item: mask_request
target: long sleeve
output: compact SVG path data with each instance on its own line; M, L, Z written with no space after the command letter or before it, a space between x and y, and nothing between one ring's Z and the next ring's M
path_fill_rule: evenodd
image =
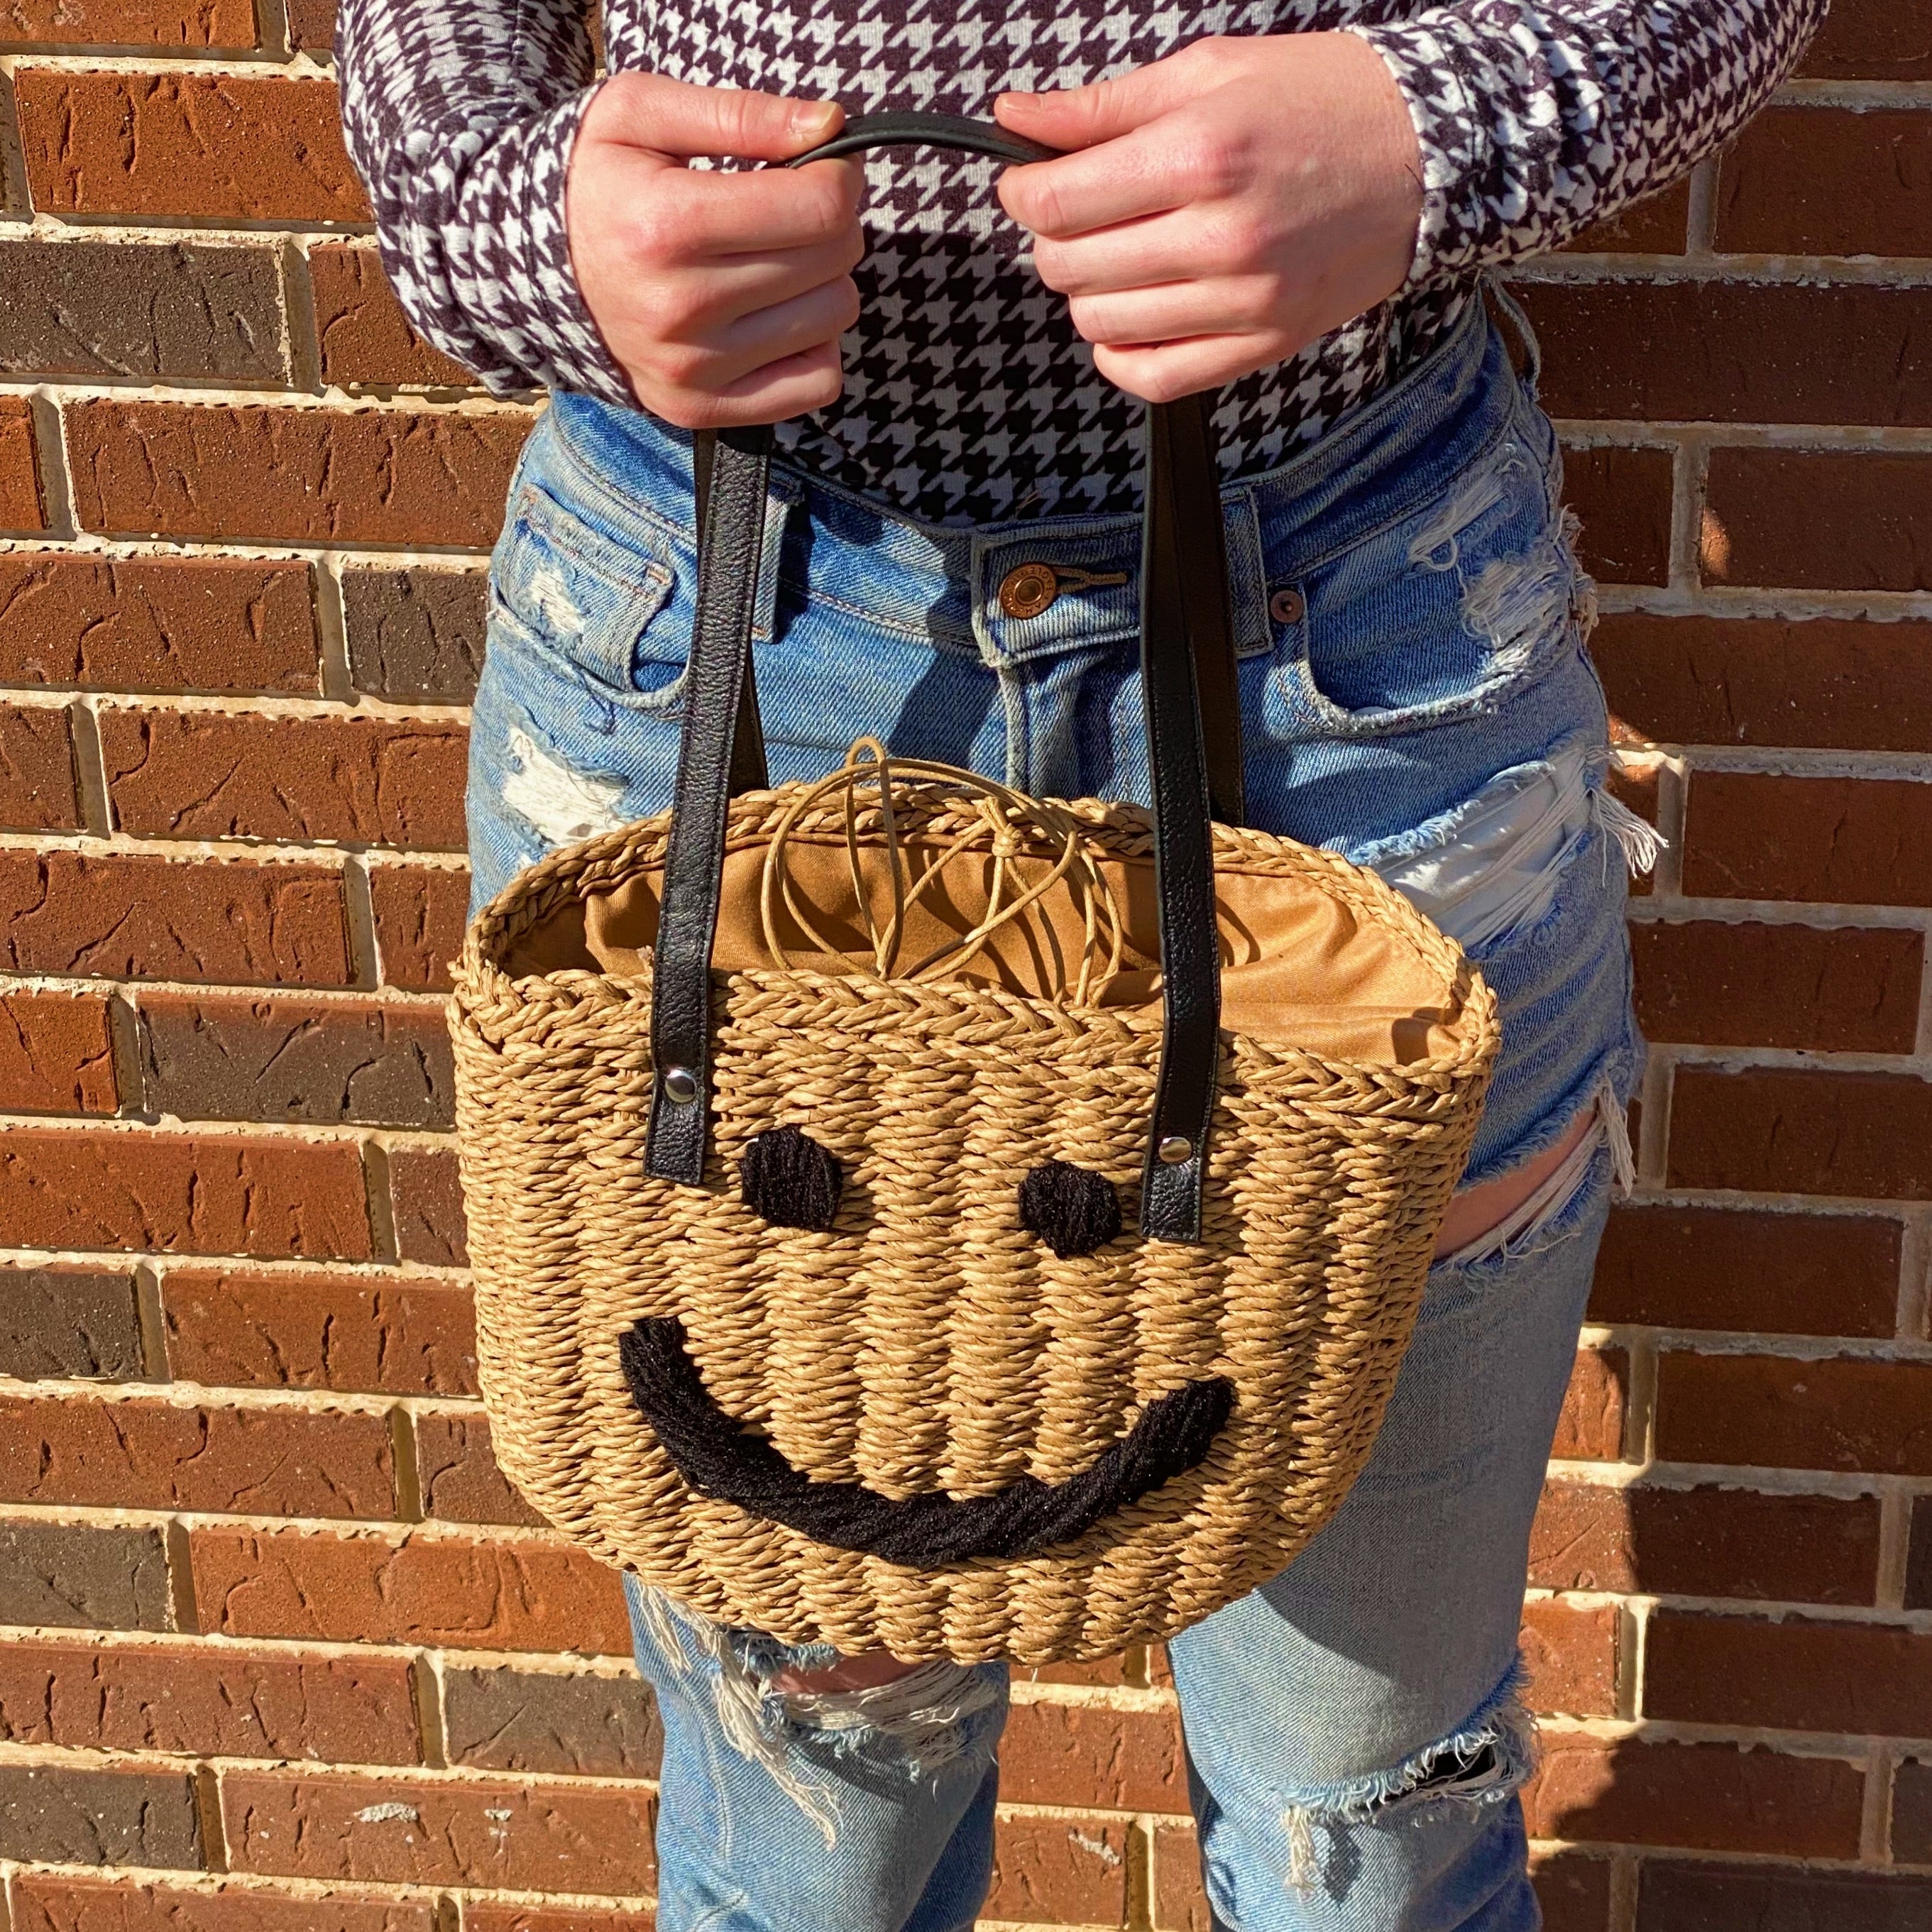
M594 75L591 45L581 0L343 0L336 39L349 146L375 208L384 262L404 308L426 337L500 392L538 387L573 388L628 404L631 393L583 303L570 263L564 208L565 181L572 148Z
M1740 128L1790 70L1826 15L1826 0L1454 0L1395 22L1352 28L1380 51L1406 98L1424 154L1425 202L1409 286L1414 290L1562 245L1588 226L1677 178Z

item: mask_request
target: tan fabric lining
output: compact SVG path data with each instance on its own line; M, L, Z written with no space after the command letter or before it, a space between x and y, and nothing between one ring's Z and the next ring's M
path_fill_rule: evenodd
M1222 1027L1231 1031L1340 1059L1400 1066L1454 1052L1459 1008L1452 988L1393 931L1364 921L1308 879L1221 866L1216 876L1222 967ZM576 968L642 977L656 933L662 868L636 873L615 889L568 902L516 940L503 962L513 976ZM940 968L940 974L1045 999L1061 998L1076 977L1086 938L1081 914L1057 892L1031 905L963 967ZM873 951L842 842L797 835L788 848L790 878L818 926L840 949L836 956L814 951L780 908L776 928L795 968L846 975L872 971ZM1124 915L1128 952L1092 1004L1111 1009L1152 1012L1159 1008L1158 929L1151 861L1109 856L1100 862ZM904 972L980 922L987 910L993 861L984 852L963 851L946 861L934 892L909 914L896 970ZM774 966L760 912L764 853L753 848L728 853L713 963L725 970ZM882 854L872 853L865 878L875 921L883 925L892 912ZM908 857L920 870L938 848L908 842ZM1045 860L1018 861L1032 878L1048 869Z

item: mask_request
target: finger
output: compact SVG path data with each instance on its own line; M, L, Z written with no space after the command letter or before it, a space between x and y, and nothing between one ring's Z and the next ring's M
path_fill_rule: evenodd
M1154 346L1103 347L1095 350L1096 367L1106 380L1128 393L1153 402L1165 402L1222 386L1282 358L1283 346L1274 335L1246 334L1201 338Z
M695 346L677 368L682 386L721 392L766 364L794 356L837 339L856 322L860 308L856 288L850 278L843 278L741 318L707 343Z
M733 324L721 338L720 363L725 373L718 387L748 374L764 364L802 353L827 341L834 341L856 324L860 308L856 286L850 277L844 277L753 313Z
M649 204L648 229L640 232L645 250L671 262L713 261L719 257L780 252L834 242L856 230L858 202L863 186L862 166L856 161L836 159L795 170L776 169L741 172L690 170L657 177Z
M714 333L760 310L775 307L820 286L848 277L864 255L864 237L855 227L849 235L808 248L721 259L692 278L704 285L703 293L692 311L690 329Z
M838 344L834 340L760 368L717 393L685 394L654 408L656 412L687 429L699 429L776 422L825 407L836 399L842 388L842 372Z
M1203 132L1192 117L1174 115L1094 148L1052 160L1009 169L1000 176L997 188L1002 205L1014 220L1036 235L1061 238L1177 208L1226 190L1228 170L1219 151L1226 145L1226 136Z
M1075 150L1110 141L1194 98L1221 80L1216 44L1211 40L1200 42L1167 58L1155 61L1120 76L1076 88L1034 93L1008 92L998 96L994 117L1012 130L1055 148Z
M843 125L843 110L837 103L793 100L760 92L695 86L656 74L628 70L613 76L600 87L586 115L583 131L589 136L675 157L724 156L777 160L790 158L829 138Z
M1036 272L1047 286L1070 298L1127 290L1181 280L1209 279L1242 258L1241 248L1247 238L1232 232L1229 220L1216 209L1192 207L1121 223L1069 238L1036 238L1032 251Z
M1275 290L1262 278L1228 278L1217 280L1178 282L1075 299L1070 304L1070 315L1078 334L1096 346L1117 347L1174 343L1192 338L1265 331Z

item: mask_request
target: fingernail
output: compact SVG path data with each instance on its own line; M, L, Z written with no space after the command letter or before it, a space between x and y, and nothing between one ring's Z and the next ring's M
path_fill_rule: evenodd
M795 130L802 135L819 136L830 134L842 112L839 104L832 102L809 102L795 104L791 117Z

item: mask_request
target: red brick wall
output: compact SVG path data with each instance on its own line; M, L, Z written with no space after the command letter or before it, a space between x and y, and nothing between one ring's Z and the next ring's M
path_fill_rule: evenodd
M655 1720L628 1664L615 1581L540 1529L493 1468L476 1384L438 989L460 923L464 712L480 649L481 565L529 412L484 399L411 336L386 291L333 121L327 2L15 0L0 18L0 1846L12 1932L600 1932L648 1922ZM1546 1753L1528 1808L1558 1932L1689 1932L1787 1922L1879 1932L1932 1923L1932 1064L1924 964L1932 863L1932 4L1845 0L1801 80L1720 165L1517 281L1540 326L1605 616L1595 644L1628 750L1625 790L1673 842L1634 921L1644 1019L1659 1046L1640 1107L1640 1198L1616 1216L1537 1541L1527 1636ZM1022 1684L1007 1750L996 1922L1201 1928L1172 1701L1156 1658Z

